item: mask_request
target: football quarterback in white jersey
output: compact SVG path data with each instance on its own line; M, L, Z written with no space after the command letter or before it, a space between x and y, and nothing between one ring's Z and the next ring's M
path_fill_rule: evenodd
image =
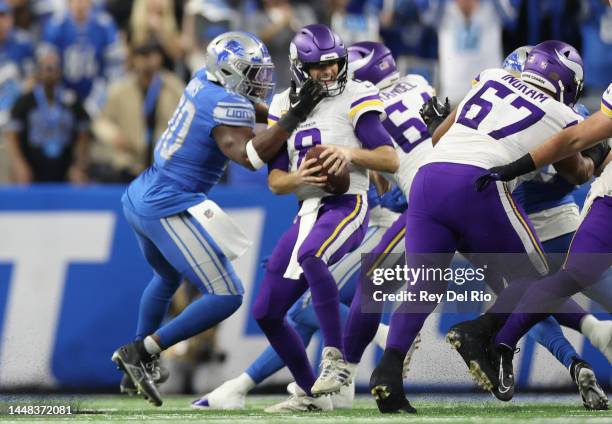
M337 393L346 382L340 382L334 375L348 372L343 353L338 288L329 267L361 244L367 228L367 206L366 193L369 185L368 170L394 173L400 163L390 137L380 120L384 112L377 88L372 83L351 81L347 74L347 51L340 37L324 25L314 24L300 29L292 41L290 51L292 78L292 88L274 97L269 112L270 125L283 120L283 114L294 104L296 91L313 80L324 87L326 95L305 119L300 122L287 141L286 147L269 166L268 185L276 194L295 193L300 203L300 210L292 225L279 240L271 255L253 307L253 314L272 346L285 363L294 377L299 390L288 400L265 410L271 412L328 410L332 407L328 397L319 395ZM312 304L318 318L324 343L320 375L316 379L301 340L285 320L286 312L306 289L310 289ZM347 193L339 195L324 191L328 176L341 173L347 165L350 178ZM305 160L308 150L317 145L324 147L318 159ZM327 169L327 176L314 175L321 169L320 158Z

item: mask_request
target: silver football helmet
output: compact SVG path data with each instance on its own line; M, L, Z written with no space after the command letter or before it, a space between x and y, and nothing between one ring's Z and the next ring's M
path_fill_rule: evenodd
M208 78L221 84L228 90L239 94L256 103L269 102L274 91L274 67L269 53L263 42L251 33L240 31L233 31L221 34L212 40L207 47L206 56L206 69Z

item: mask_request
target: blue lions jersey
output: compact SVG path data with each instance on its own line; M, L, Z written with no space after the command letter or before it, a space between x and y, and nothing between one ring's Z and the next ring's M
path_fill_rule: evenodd
M88 21L82 26L77 23L69 13L54 18L48 22L43 32L43 39L57 47L61 54L65 85L75 91L82 99L87 97L90 93L96 78L110 79L121 73L123 63L123 55L118 37L117 29L111 17L105 13L99 12L92 12Z
M7 38L0 46L0 66L10 63L14 64L18 68L21 78L28 76L33 72L33 55L34 53L32 40L29 34L20 30L14 30L10 32Z
M130 184L123 199L125 205L141 216L161 218L179 213L205 200L208 192L220 179L227 165L228 159L221 151L212 136L212 129L219 125L237 126L254 128L255 122L255 113L253 105L244 97L228 91L221 86L208 80L205 71L201 69L186 87L175 112L156 146L154 163Z

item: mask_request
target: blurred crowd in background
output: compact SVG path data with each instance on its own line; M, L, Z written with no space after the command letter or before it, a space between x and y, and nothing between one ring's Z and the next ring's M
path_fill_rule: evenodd
M329 24L349 44L364 40L381 40L393 51L402 73L420 73L432 82L440 94L456 104L469 89L472 78L485 68L499 67L505 55L520 45L534 45L545 39L561 39L579 48L585 63L586 95L582 101L593 110L602 91L609 84L612 73L612 11L607 0L169 0L0 0L0 183L65 182L77 183L127 183L150 164L155 143L167 125L189 76L202 66L206 44L217 35L229 30L247 30L259 36L268 46L276 67L277 91L286 88L290 81L288 52L290 40L299 27L314 22ZM265 171L254 177L238 167L229 166L227 184L265 184Z

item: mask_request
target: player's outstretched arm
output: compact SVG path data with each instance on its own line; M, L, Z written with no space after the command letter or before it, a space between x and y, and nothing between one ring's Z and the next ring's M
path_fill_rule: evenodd
M567 157L590 148L594 146L604 139L612 137L612 120L600 111L598 111L585 120L578 124L563 130L552 137L547 141L539 146L530 153L535 164L536 168L549 164L557 162Z
M255 135L250 127L237 127L225 125L220 125L214 128L212 133L220 149L229 159L242 165L251 170L259 169L266 163L273 159L295 128L305 119L324 96L323 87L314 80L308 80L301 89L296 99L292 104L288 112L281 118L277 124Z
M563 130L556 134L532 151L513 162L502 166L492 168L476 181L476 186L479 191L483 189L493 180L509 181L519 176L533 171L543 166L554 163L558 166L562 160L573 155L573 170L561 168L562 174L572 173L574 178L580 180L593 175L594 170L600 167L608 155L609 149L606 144L600 144L601 140L612 136L612 120L600 111L598 111L585 120L578 124Z

